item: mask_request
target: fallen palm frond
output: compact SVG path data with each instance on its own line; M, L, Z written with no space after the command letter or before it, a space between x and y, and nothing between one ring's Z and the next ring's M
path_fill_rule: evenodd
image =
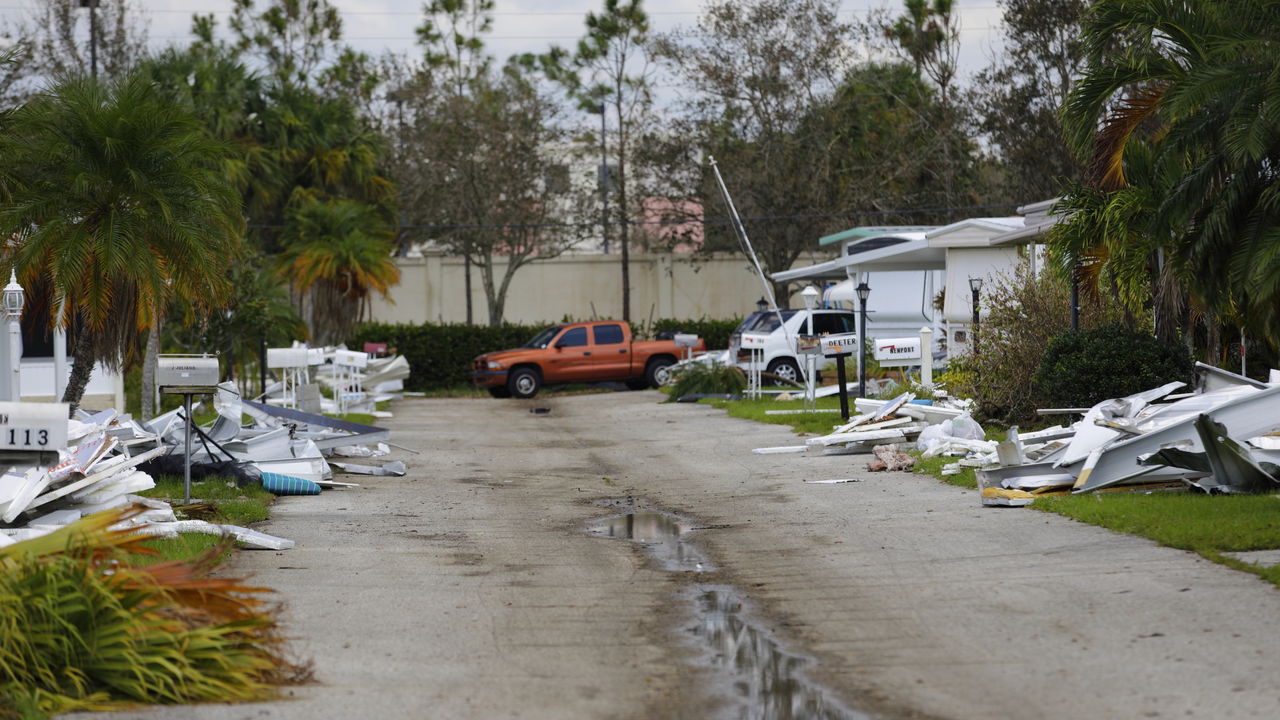
M133 506L92 515L46 536L0 548L0 718L7 706L24 715L113 708L135 703L178 703L198 701L245 701L271 696L275 684L305 680L310 670L286 659L273 609L261 597L270 590L244 585L240 579L209 577L223 548L217 547L194 561L163 562L145 566L130 566L130 556L152 552L142 544L148 538L112 527L146 509Z

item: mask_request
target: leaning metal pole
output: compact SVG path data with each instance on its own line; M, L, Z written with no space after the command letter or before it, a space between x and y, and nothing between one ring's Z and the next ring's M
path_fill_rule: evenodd
M769 299L770 307L778 318L779 326L788 342L791 340L784 321L777 304L776 298L771 285L764 273L724 181L714 157L708 156L709 162L728 208L730 219L736 234L746 253L751 260L763 287L765 297Z

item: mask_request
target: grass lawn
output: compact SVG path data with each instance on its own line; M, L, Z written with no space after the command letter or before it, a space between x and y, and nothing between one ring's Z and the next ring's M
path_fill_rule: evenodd
M1224 555L1221 553L1257 550L1280 549L1280 494L1211 496L1198 493L1182 492L1131 493L1115 492L1037 498L1031 508L1059 514L1087 523L1148 538L1164 545L1196 552L1206 558L1259 576L1280 587L1280 567L1260 568Z
M1259 576L1280 587L1280 567L1261 568L1222 554L1228 552L1280 549L1280 494L1212 496L1189 492L1116 492L1036 498L1031 507L1040 511L1056 513L1083 522L1147 538L1164 545L1195 552L1206 558ZM788 401L762 400L702 400L724 409L732 416L773 424L787 425L799 433L826 433L841 420L837 414L765 415L767 409L803 409L803 400ZM963 467L958 475L941 476L942 467L959 459L952 457L918 458L912 472L931 475L949 484L970 489L977 488L975 470ZM1005 429L987 428L987 440L1001 440L1006 434ZM818 399L818 407L838 407L838 398Z
M275 497L257 484L237 488L232 478L214 478L192 483L192 496L213 508L197 508L186 512L180 507L184 497L183 478L174 476L156 477L156 487L140 494L144 496L163 499L173 505L180 518L207 520L214 523L244 526L267 519L269 506ZM187 533L175 539L153 539L145 544L158 551L160 555L150 556L151 561L159 561L191 558L217 545L222 540L219 536L197 533Z

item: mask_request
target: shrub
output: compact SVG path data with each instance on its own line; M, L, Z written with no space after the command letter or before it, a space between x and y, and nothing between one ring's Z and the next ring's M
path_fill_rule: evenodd
M673 369L675 379L671 388L670 399L673 401L685 395L696 394L740 394L746 387L747 382L745 374L737 367L716 362L705 363L695 362L678 366Z
M1025 262L1011 274L987 283L982 292L983 321L978 330L978 351L976 355L953 356L938 380L952 395L975 398L984 417L1012 422L1033 420L1035 408L1053 404L1037 393L1034 380L1045 350L1056 337L1070 331L1070 288L1066 282L1048 272L1033 276ZM1082 296L1080 322L1084 329L1120 323L1124 313L1117 303Z
M1180 345L1168 343L1149 335L1114 326L1061 335L1050 343L1045 352L1035 377L1035 389L1052 405L1062 407L1089 406L1110 398L1126 396L1172 381L1191 379L1192 361L1186 349Z

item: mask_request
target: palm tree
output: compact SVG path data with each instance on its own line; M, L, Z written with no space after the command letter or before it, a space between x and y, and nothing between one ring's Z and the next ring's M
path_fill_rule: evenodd
M1245 322L1254 334L1276 342L1280 308L1280 68L1280 3L1245 0L1101 0L1089 11L1084 28L1088 60L1084 76L1072 91L1063 112L1065 129L1077 152L1089 161L1088 185L1075 188L1062 202L1065 210L1095 210L1062 228L1056 242L1066 265L1088 255L1109 255L1132 242L1144 244L1150 272L1164 282L1171 271L1193 303L1218 320Z
M172 297L208 311L223 301L231 290L226 271L239 252L242 227L239 198L223 176L226 147L210 138L195 116L164 100L144 77L135 75L106 83L83 77L64 80L17 111L0 149L14 179L12 200L0 209L0 224L17 239L6 258L27 282L45 282L64 309L51 319L54 326L78 325L72 370L63 401L77 407L95 361L116 369L136 346L137 333L150 327Z
M393 243L378 214L372 207L348 200L330 202L308 201L300 204L289 216L284 238L284 249L277 258L279 274L291 281L298 292L304 296L310 291L310 326L313 339L323 345L346 340L355 324L363 317L365 306L372 290L387 296L390 287L399 281L399 270L392 257Z

